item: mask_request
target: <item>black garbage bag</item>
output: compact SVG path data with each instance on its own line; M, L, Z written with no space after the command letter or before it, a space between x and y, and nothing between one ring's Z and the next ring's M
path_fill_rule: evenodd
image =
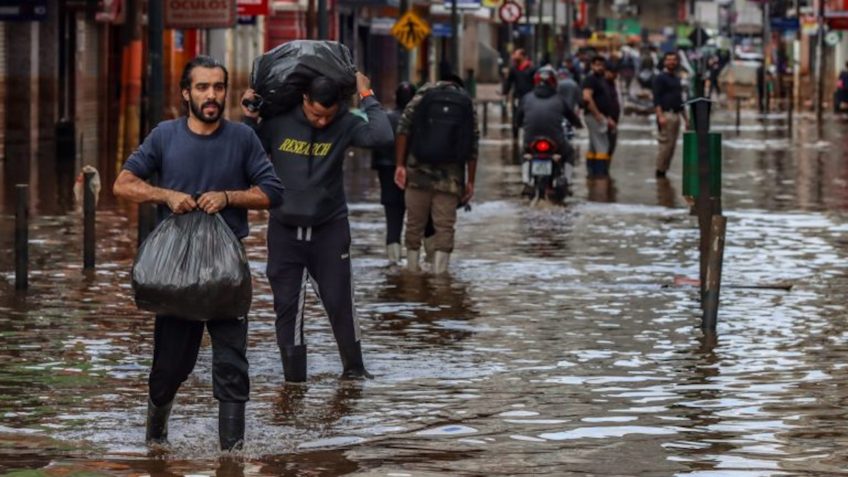
M280 45L258 57L254 60L250 80L251 86L261 99L259 106L259 114L264 118L269 118L287 111L302 102L302 96L313 79L318 76L326 76L339 84L345 97L352 95L356 92L356 70L349 48L335 41L295 40Z
M171 215L160 223L141 245L134 263L132 273L132 282L137 308L161 314L202 321L243 317L249 312L252 296L252 284L247 257L242 245L230 228L219 214L210 215L199 210L185 214Z

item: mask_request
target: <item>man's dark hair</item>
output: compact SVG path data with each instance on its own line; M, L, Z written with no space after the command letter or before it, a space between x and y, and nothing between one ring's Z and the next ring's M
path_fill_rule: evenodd
M666 52L663 56L663 63L668 57L672 56L676 58L678 57L678 56L677 52L669 51L670 52Z
M464 89L465 86L463 81L460 76L455 73L451 72L444 72L440 77L440 81L450 82L455 84Z
M398 86L395 93L396 102L396 106L398 110L403 110L406 106L411 100L414 96L416 92L416 87L409 82L401 82Z
M228 72L225 66L217 60L211 57L203 55L195 57L186 64L183 70L179 85L181 90L191 89L191 76L193 69L197 67L212 68L220 68L224 73L224 80L225 88L228 84Z
M606 60L603 56L599 55L597 55L593 57L591 61L591 64L594 64L599 63L606 64Z
M317 102L327 109L338 104L341 100L341 89L337 83L330 78L323 76L318 76L312 80L307 89L306 95L310 101Z

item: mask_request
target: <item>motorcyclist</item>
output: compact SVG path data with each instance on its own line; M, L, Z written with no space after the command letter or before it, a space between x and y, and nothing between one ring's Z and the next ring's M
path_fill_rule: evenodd
M524 130L524 145L526 149L534 138L545 137L553 141L557 145L556 149L568 163L574 163L574 150L566 138L562 125L563 117L574 127L581 128L582 123L574 110L557 91L558 77L553 67L546 66L539 69L534 76L534 90L522 97L517 115L517 122Z

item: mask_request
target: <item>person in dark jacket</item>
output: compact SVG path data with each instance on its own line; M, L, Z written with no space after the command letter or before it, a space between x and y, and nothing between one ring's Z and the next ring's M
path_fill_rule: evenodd
M380 199L385 211L387 228L386 236L387 259L394 264L399 263L401 258L401 236L405 211L404 191L397 186L394 181L395 167L395 145L393 144L389 147L379 148L374 150L372 154L372 169L377 170L381 193ZM403 110L416 93L416 89L410 82L401 82L396 90L395 97L396 109L386 112L393 130L397 129ZM428 252L428 259L432 259L432 251L428 247L428 239L435 233L431 220L425 231L425 248Z
M535 80L536 84L532 92L527 93L521 100L518 112L518 122L524 130L524 144L525 150L535 138L542 136L554 141L560 154L570 163L574 163L574 154L572 146L567 141L563 127L563 119L567 120L571 125L578 128L582 127L582 123L574 110L562 96L557 93L558 81L556 72L552 67L546 66L538 70Z
M375 148L391 146L394 138L389 120L370 88L369 78L357 72L356 80L362 108L368 117L368 122L346 110L339 85L330 78L319 76L312 81L303 96L302 104L285 113L257 122L257 114L243 106L245 121L252 125L271 156L272 163L286 190L282 206L271 210L268 228L268 253L267 274L273 290L277 338L282 358L285 380L289 382L304 382L307 376L306 346L304 340L304 293L310 282L327 312L338 347L343 367L342 378L370 378L362 359L359 324L354 305L350 248L351 236L343 179L343 162L348 146ZM242 100L252 101L255 92L247 90Z
M658 138L659 148L656 165L656 178L665 178L673 158L682 123L683 129L688 129L688 118L683 97L683 89L678 72L679 63L678 52L667 52L663 59L664 71L654 78L653 89L654 105L658 128Z
M848 62L846 62L845 66L839 75L837 86L834 96L834 112L837 113L844 111L843 103L848 103Z
M605 59L599 55L592 59L591 65L592 71L584 80L583 84L584 118L589 135L589 147L586 153L586 163L589 176L598 177L609 176L610 154L609 131L616 129L617 123L613 115L615 111L613 96L605 75L606 66Z
M514 51L512 55L513 66L509 70L503 90L503 95L509 95L512 90L513 94L512 106L513 116L513 139L518 138L518 131L520 124L516 120L519 101L528 93L532 91L534 86L533 80L536 70L526 54L525 50L519 48Z
M190 61L184 68L180 82L182 97L188 107L188 117L160 122L126 162L113 187L115 196L134 202L159 204L159 220L171 214L182 214L198 209L210 214L219 214L240 240L248 234L247 209L265 209L279 205L282 200L283 188L260 142L248 127L222 119L228 84L226 68L211 57L199 56ZM249 397L248 362L246 356L248 320L246 316L214 321L192 321L176 316L156 315L154 327L153 362L150 374L146 435L147 444L167 444L168 421L177 391L193 370L206 327L211 337L212 357L213 395L219 402L219 436L221 449L229 450L242 446L245 426L245 404ZM158 186L154 187L144 180L158 173ZM202 193L198 198L192 196L198 191Z

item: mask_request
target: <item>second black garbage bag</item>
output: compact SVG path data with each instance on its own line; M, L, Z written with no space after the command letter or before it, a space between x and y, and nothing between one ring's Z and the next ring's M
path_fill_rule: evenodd
M251 86L262 99L259 109L261 117L268 118L289 110L302 102L302 95L312 80L318 76L326 76L340 85L343 95L350 96L356 92L356 69L349 49L340 43L332 41L306 40L295 40L280 45L254 59L250 82Z
M242 317L249 312L252 296L252 285L248 260L242 244L219 214L210 215L202 211L194 211L186 214L172 215L161 222L140 247L132 271L132 282L137 308L160 314L201 321Z

